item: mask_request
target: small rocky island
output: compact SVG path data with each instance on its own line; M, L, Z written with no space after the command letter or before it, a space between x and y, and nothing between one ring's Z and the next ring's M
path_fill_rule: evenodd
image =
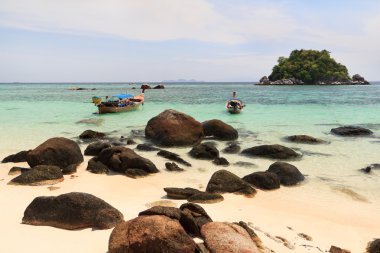
M330 55L330 51L324 50L320 51L316 50L306 50L302 49L300 50L293 50L288 58L284 57L279 57L278 64L273 67L272 72L269 76L265 76L260 79L258 85L365 85L370 84L365 78L358 74L356 74L351 78L346 67L340 63L336 62Z

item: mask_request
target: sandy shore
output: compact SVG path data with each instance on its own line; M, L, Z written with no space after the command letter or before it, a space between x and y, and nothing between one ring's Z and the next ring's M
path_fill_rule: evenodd
M253 227L266 247L276 252L324 252L334 245L356 252L364 252L367 242L380 235L380 205L365 199L358 199L343 191L335 190L329 186L306 180L302 185L295 187L282 187L278 190L267 192L259 191L254 198L247 198L240 195L224 194L225 200L219 203L202 205L214 221L246 221ZM154 152L138 152L143 156L153 161L162 172L139 179L132 179L122 175L96 175L86 171L87 162L90 157L85 157L85 162L80 165L76 174L66 176L64 181L55 185L58 189L50 190L48 186L15 186L6 184L15 176L8 176L8 170L16 164L0 164L0 192L1 213L0 222L1 244L0 248L2 252L107 252L109 236L112 230L95 230L87 229L72 231L42 226L41 227L21 224L23 213L30 202L37 196L58 195L74 191L90 193L104 200L122 212L126 220L136 217L140 211L146 210L152 202L166 200L163 187L191 187L204 189L213 172L224 167L218 167L207 161L198 161L189 159L193 165L184 172L176 173L164 171L166 159L156 156ZM259 163L257 168L250 169L231 166L227 169L240 176L248 174L254 171L266 169L269 162ZM303 233L311 237L311 242L303 238L298 233ZM169 200L179 206L185 201ZM16 166L28 167L26 163L20 163ZM285 246L284 239L289 242Z

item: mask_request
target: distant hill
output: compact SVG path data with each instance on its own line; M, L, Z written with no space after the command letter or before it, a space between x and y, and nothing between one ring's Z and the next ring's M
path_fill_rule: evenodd
M272 84L277 85L286 84L369 84L364 78L357 74L351 78L348 73L347 67L342 64L337 62L330 56L330 52L326 50L319 51L317 50L306 50L302 49L300 50L293 50L288 58L284 57L279 57L278 64L273 67L272 72L268 77L264 77L260 80L260 84Z

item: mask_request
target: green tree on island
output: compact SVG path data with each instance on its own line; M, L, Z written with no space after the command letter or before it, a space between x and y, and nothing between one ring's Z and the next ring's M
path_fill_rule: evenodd
M292 51L289 58L279 57L278 64L273 67L271 75L269 76L269 80L274 81L283 79L294 78L301 80L307 84L314 84L320 81L321 82L346 81L350 80L346 66L336 62L330 55L330 51L324 50L320 51L316 50L305 50L301 49Z

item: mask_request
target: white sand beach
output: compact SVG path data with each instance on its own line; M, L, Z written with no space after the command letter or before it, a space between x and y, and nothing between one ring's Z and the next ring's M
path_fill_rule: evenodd
M192 167L183 172L169 172L164 170L166 159L156 156L155 152L137 152L141 155L153 161L161 171L144 178L134 179L121 175L97 175L86 171L88 156L78 168L77 173L65 176L65 180L53 186L58 188L50 191L49 186L16 186L7 184L14 176L7 175L9 169L15 165L11 163L0 164L0 174L1 232L1 252L100 252L107 252L109 235L113 229L103 230L86 229L73 231L44 226L21 225L23 213L31 201L38 196L53 196L71 192L83 192L92 194L104 200L122 212L126 221L133 218L157 201L169 201L178 207L185 201L177 200L167 200L163 187L192 187L204 190L213 172L221 168L208 161L191 160ZM246 221L258 235L266 248L278 252L325 252L333 245L355 252L364 252L367 243L380 234L380 205L369 200L358 199L325 186L307 180L297 187L282 187L278 190L264 192L259 190L255 197L249 198L240 195L224 194L225 201L213 204L201 204L214 221ZM248 173L247 169L231 166L227 169L240 176ZM312 237L310 242L297 234L302 233ZM26 163L18 163L17 166L28 167ZM258 167L267 167L263 162L258 163ZM302 169L302 161L298 166Z

